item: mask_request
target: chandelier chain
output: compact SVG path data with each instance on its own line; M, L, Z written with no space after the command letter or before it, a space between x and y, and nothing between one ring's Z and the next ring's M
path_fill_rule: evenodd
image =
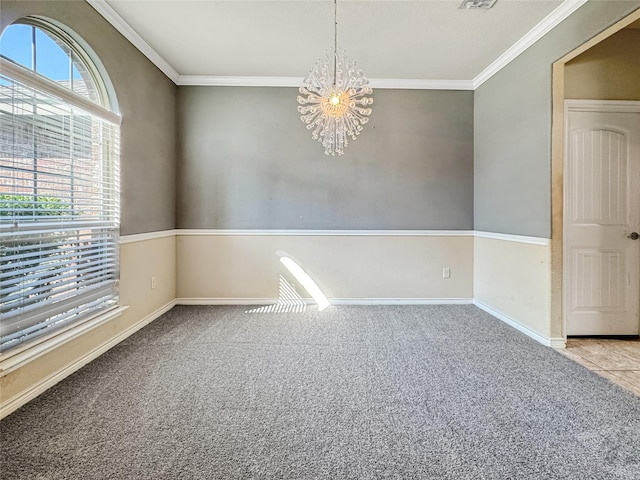
M338 26L337 19L337 0L334 0L334 53L333 58L334 58L333 81L333 86L336 87L337 73L337 30Z

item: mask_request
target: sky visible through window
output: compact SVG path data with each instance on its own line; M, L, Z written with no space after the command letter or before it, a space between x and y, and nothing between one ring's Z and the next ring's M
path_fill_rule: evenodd
M59 45L41 29L29 25L15 24L7 27L0 38L0 54L5 57L32 70L34 69L34 49L35 51L35 69L38 73L55 81L70 81L71 71L74 79L81 79L80 73L72 62L71 52L66 48Z

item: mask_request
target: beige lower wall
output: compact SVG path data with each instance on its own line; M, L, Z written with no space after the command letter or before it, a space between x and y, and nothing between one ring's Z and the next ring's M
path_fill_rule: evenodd
M178 299L229 300L273 299L278 297L278 286L280 274L295 287L298 294L304 298L310 297L278 260L281 255L290 256L313 278L327 298L345 300L384 299L471 299L473 294L473 236L419 235L371 235L361 234L339 235L320 235L198 234L183 233L177 236L177 257ZM444 267L450 268L451 278L443 278L442 271Z
M130 306L124 318L138 319L143 317L172 301L176 298L176 242L175 235L169 235L164 237L121 244L121 279L120 286L121 304ZM151 276L156 276L156 288L151 288Z
M551 248L549 244L542 245L492 238L475 237L474 246L474 299L481 304L487 306L521 326L548 340L551 340Z
M112 319L10 372L0 378L0 413L5 414L11 413L6 409L25 402L20 399L28 400L45 385L50 386L72 372L74 365L81 366L83 361L106 344L122 336L124 332L135 331L135 327L154 313L173 303L176 295L175 250L175 236L164 237L122 244L120 249L121 261L120 304L129 307L121 316ZM156 275L156 288L151 290L150 277Z

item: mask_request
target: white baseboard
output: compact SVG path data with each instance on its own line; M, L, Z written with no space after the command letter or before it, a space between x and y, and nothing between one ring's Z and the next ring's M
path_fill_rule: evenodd
M565 349L566 347L566 340L565 338L557 337L553 337L549 339L549 346L555 349Z
M502 321L533 339L546 346L557 348L565 348L565 340L561 338L547 338L525 326L512 318L482 302L474 299L473 302L474 305Z
M18 395L7 400L0 405L0 419L5 417L84 366L104 353L117 344L154 320L175 306L175 301L171 301L165 305L145 317L117 335L86 354L72 363L65 366L51 374Z

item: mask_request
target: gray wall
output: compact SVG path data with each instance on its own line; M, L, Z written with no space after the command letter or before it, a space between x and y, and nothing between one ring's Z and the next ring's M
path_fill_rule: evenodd
M580 45L639 6L639 1L592 1L580 8L572 15L476 90L474 101L474 133L475 137L474 178L475 187L474 216L475 230L546 237L551 235L550 189L551 141L552 63Z
M370 121L357 140L350 143L342 157L325 156L321 144L311 138L296 110L297 90L293 88L179 87L179 159L177 228L284 229L472 229L473 222L473 93L464 91L375 90L373 110Z
M2 14L0 18L2 29L22 16L37 15L50 18L66 25L83 38L93 49L104 65L114 85L123 121L121 131L121 188L122 210L121 234L130 234L171 229L175 228L175 208L176 192L175 181L176 159L176 86L129 42L123 37L88 4L80 1L1 1Z

